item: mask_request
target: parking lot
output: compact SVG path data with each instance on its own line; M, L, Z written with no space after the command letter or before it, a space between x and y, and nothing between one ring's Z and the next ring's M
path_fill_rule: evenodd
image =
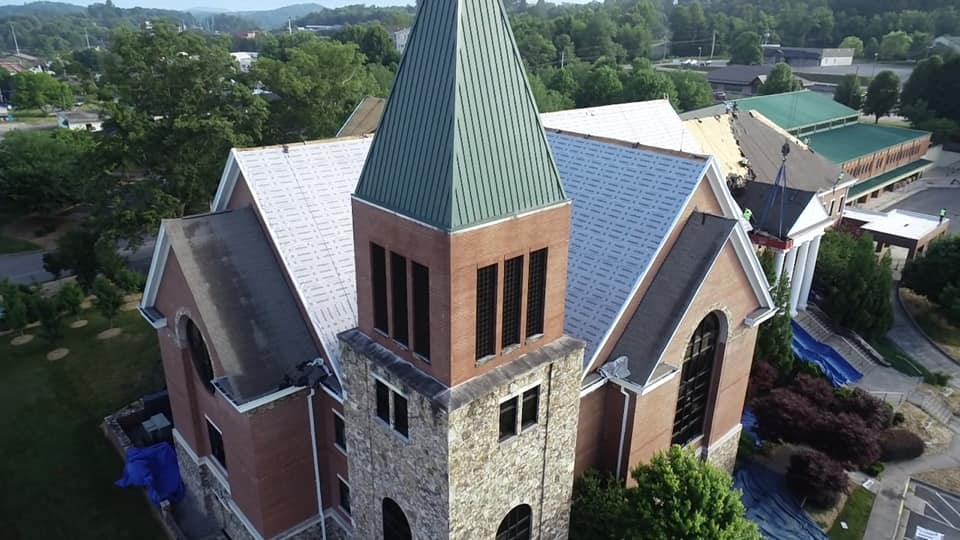
M908 497L908 507L910 512L903 538L915 540L960 540L960 498L951 493L917 481L911 481L911 493Z

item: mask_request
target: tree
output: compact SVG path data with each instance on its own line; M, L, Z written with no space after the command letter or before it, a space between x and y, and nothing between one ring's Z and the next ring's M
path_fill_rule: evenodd
M63 314L56 297L44 297L40 296L38 305L39 307L39 317L43 334L46 339L52 341L62 338L64 329Z
M5 315L5 321L10 329L22 335L24 334L24 330L29 321L28 320L26 306L20 295L14 295L10 300L4 299Z
M98 146L89 132L60 129L49 131L33 131L23 130L13 131L0 140L0 199L11 206L16 206L18 211L50 213L70 205L86 201L94 173L89 166L89 159Z
M944 296L950 286L960 286L960 236L955 235L950 237L938 239L932 242L923 254L916 256L906 264L902 273L901 284L924 296L934 303L944 307L948 305Z
M859 110L862 104L863 98L863 91L860 82L859 76L855 74L847 74L841 79L836 88L834 94L834 100L853 109Z
M622 537L624 515L628 514L627 494L628 490L616 479L611 476L602 476L594 471L589 471L575 481L572 501L570 523L570 539L581 539L614 540Z
M632 69L621 72L621 79L623 86L623 101L644 101L665 98L676 104L678 96L676 88L668 75L655 70L650 62L645 59L638 59L633 62Z
M944 63L943 58L937 54L918 63L915 67L907 81L904 83L900 98L901 102L901 110L915 123L926 120L931 116L916 117L908 112L911 108L919 109L926 113L931 99L936 99L935 93L944 90L938 84ZM918 103L923 102L923 107Z
M282 55L286 60L269 57L260 57L253 70L255 76L265 87L279 97L270 104L270 115L265 138L268 142L278 143L333 136L359 101L366 95L385 95L385 89L381 89L365 65L355 45L326 41L315 38L306 41L293 48L284 50Z
M712 88L710 86L705 76L700 73L686 70L673 70L669 73L677 92L677 99L673 106L682 111L694 110L708 106L714 103Z
M627 491L629 511L625 519L626 527L622 536L637 539L690 538L705 539L759 539L760 535L756 525L744 517L745 510L738 491L733 489L731 478L723 471L703 462L678 446L673 446L668 451L659 453L646 465L640 465L631 474L637 486Z
M756 32L748 31L740 34L737 38L730 50L731 56L729 63L751 65L763 63L763 52L760 43L760 37Z
M793 74L792 70L788 64L784 63L777 63L773 68L761 88L761 95L768 95L795 91L801 88L800 83Z
M79 316L84 299L84 294L81 288L73 282L69 282L64 285L57 294L57 300L60 305L65 310L68 315L75 317Z
M123 302L123 297L120 289L104 276L99 276L94 283L93 291L95 295L94 305L108 321L111 328L113 327L113 320Z
M892 71L886 70L880 72L869 84L865 101L863 107L863 113L875 115L875 123L878 123L880 117L887 114L894 109L899 99L900 83L899 77Z
M842 464L854 468L864 468L881 458L881 449L878 432L868 427L861 417L852 413L839 413L837 414L822 414L816 420L808 444L827 454L833 459Z
M813 450L806 450L792 456L786 476L786 481L789 488L802 498L821 508L830 508L836 504L840 495L848 489L849 480L846 473L841 465L823 453Z
M12 102L14 106L20 109L39 109L44 112L48 112L51 108L70 109L73 104L73 94L69 85L59 82L47 73L41 72L23 71L13 76L13 84L15 91Z
M534 74L529 75L529 84L540 112L550 112L574 108L574 104L573 100L554 90L547 89L542 79Z
M811 401L787 388L778 388L771 391L768 395L754 401L752 407L757 419L757 433L762 440L781 441L793 443L801 443L809 440L814 425L817 421L822 411L815 407Z
M864 50L864 44L862 40L858 37L854 36L847 36L839 43L839 48L850 48L854 49L854 56L858 58L863 56Z
M620 79L617 68L609 65L602 65L589 70L579 84L576 100L577 107L587 107L610 104L622 101L623 85Z
M755 360L753 363L748 384L746 402L749 405L756 399L766 396L775 388L779 374L778 370L769 362L762 360Z
M343 43L354 43L359 47L359 51L365 55L367 62L387 65L399 62L400 56L395 47L393 40L381 24L375 23L368 24L349 25L334 35L335 38Z
M910 51L912 43L912 37L905 32L901 31L894 31L883 36L880 43L879 54L880 58L887 60L892 60L905 59L908 55Z
M795 359L792 347L793 336L789 306L790 292L791 288L788 276L782 275L772 293L778 312L771 318L762 324L758 332L756 345L754 353L754 361L764 360L773 364L780 374L786 374L792 371Z

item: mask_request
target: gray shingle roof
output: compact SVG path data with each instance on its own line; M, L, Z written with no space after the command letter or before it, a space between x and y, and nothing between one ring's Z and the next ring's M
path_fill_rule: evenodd
M628 373L622 375L629 381L639 386L647 384L697 291L733 230L737 221L694 211L688 219L675 243L651 284L610 355L611 361L625 355Z
M750 84L759 77L767 77L774 66L768 65L728 65L712 71L708 73L708 82L715 84L735 84L746 85Z
M243 403L288 386L287 376L298 377L297 366L320 356L271 248L252 209L244 209L164 221L163 227L199 309L210 346L217 353L227 377L219 384L237 404Z
M788 232L792 230L797 221L815 194L809 191L804 191L788 188L782 191L778 190L772 194L772 185L758 182L749 182L742 190L734 190L733 194L740 208L752 210L753 216L751 224L757 229L784 240L788 237ZM767 211L771 195L775 198Z

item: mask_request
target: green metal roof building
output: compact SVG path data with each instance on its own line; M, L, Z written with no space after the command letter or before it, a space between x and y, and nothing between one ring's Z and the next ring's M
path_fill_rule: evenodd
M741 99L736 101L738 108L742 110L755 110L785 130L796 136L802 136L858 122L859 112L851 108L807 90Z
M889 126L871 124L857 123L814 134L806 138L809 146L828 159L836 163L841 164L871 154L889 147L927 136L928 132Z
M508 21L500 0L453 0L422 3L375 138L354 195L360 199L441 230L454 231L567 201Z

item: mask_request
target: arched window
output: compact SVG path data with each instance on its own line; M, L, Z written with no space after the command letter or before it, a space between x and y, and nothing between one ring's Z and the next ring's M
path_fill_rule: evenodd
M411 529L403 511L397 503L389 498L384 498L382 505L382 512L384 540L412 540Z
M501 522L497 531L496 540L529 540L531 537L531 506L523 504L512 509Z
M672 439L672 443L683 445L703 434L713 367L715 360L720 327L720 321L716 314L710 313L701 321L687 345L682 371Z
M187 319L186 326L186 334L189 352L194 366L199 377L208 391L213 392L212 380L214 376L212 364L208 350L200 330L192 320Z

